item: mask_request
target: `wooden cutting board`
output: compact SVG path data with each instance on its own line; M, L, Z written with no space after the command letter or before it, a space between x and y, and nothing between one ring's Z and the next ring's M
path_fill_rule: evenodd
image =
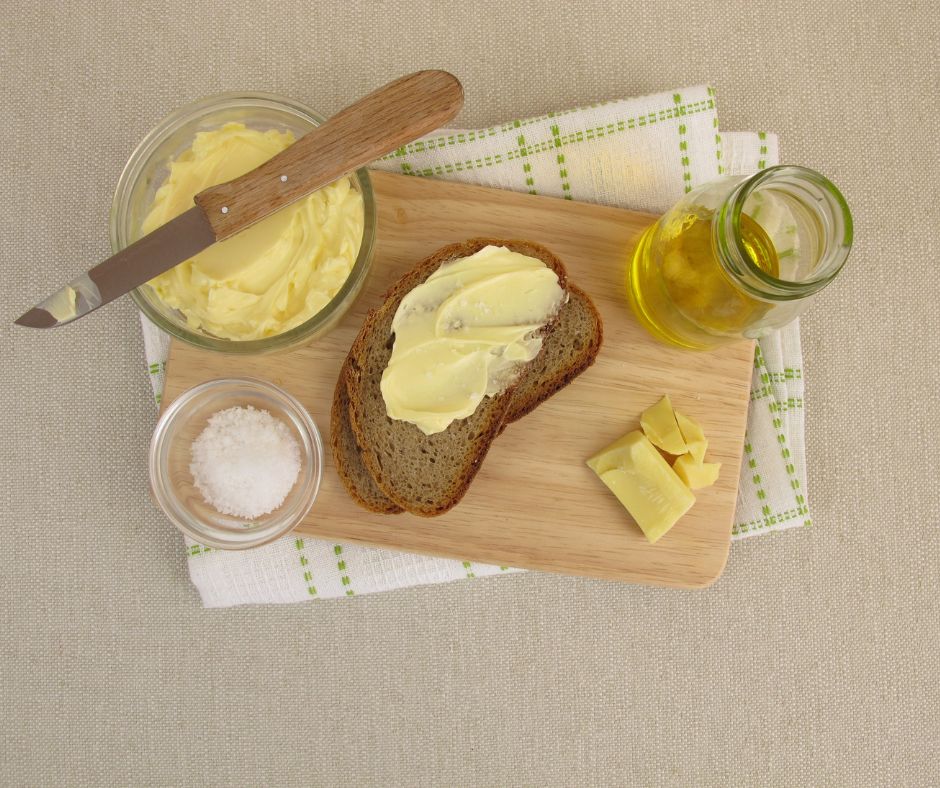
M298 531L312 536L502 565L660 585L705 587L719 576L727 558L742 453L753 355L752 343L741 342L713 352L695 352L669 347L652 339L634 319L626 301L624 280L627 261L637 239L655 217L613 208L445 182L373 172L378 212L378 239L372 271L361 296L339 326L327 336L303 348L279 354L246 358L209 353L174 341L169 355L164 404L196 384L218 377L251 376L269 380L295 394L311 412L329 448L330 407L339 367L368 309L380 303L384 292L404 271L442 245L475 236L530 239L548 246L566 263L570 278L592 296L604 320L604 343L595 365L561 392L507 430L494 444L462 503L442 517L427 519L407 515L384 516L363 511L346 495L328 452L319 498ZM657 545L650 545L617 500L585 465L586 458L638 425L639 414L668 392L675 406L701 423L710 441L709 460L724 463L717 485L698 492L695 506Z

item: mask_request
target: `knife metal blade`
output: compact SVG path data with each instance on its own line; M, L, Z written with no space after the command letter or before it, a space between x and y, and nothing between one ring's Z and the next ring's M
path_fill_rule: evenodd
M180 262L190 258L215 242L215 234L203 210L195 206L107 259L42 301L15 321L18 325L35 328L51 328L67 324L141 285Z

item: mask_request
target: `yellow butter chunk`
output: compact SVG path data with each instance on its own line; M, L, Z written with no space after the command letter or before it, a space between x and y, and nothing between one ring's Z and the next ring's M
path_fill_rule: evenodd
M651 543L657 542L694 504L695 497L644 434L636 430L615 442L586 462L630 513Z
M678 411L674 411L677 423L683 438L687 446L687 451L697 463L703 463L708 444L708 442L700 425L690 418Z
M643 431L648 439L656 446L673 455L681 455L687 452L688 448L677 423L677 419L668 396L664 396L660 401L643 412L640 420Z
M673 465L673 469L680 479L691 489L699 489L710 486L718 479L721 463L706 463L696 460L691 453L678 457Z

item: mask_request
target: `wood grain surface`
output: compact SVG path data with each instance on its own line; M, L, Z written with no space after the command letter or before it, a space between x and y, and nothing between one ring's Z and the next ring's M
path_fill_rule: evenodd
M312 536L517 567L668 586L697 587L708 585L720 575L727 557L743 446L753 353L752 343L742 342L706 353L668 347L651 338L632 317L624 293L626 263L637 239L655 217L619 209L451 183L372 172L378 210L378 238L373 269L358 301L331 334L305 347L278 354L246 358L210 353L174 341L169 357L164 404L199 382L226 376L253 376L269 380L295 394L312 413L329 446L329 411L338 370L367 310L381 302L383 292L407 269L441 245L480 235L529 239L546 245L564 260L572 280L591 294L604 320L605 341L595 365L565 389L497 438L468 494L454 510L439 518L372 514L357 507L347 496L328 455L318 501L298 530ZM698 492L695 506L657 545L650 545L617 500L585 465L586 458L639 424L640 413L667 392L676 407L701 422L710 441L708 460L724 463L716 486Z

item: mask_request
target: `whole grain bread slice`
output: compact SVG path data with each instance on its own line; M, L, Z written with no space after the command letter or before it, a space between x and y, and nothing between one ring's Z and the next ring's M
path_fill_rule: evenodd
M383 305L370 313L351 350L338 381L334 399L332 448L341 478L354 500L370 510L392 512L403 508L423 516L439 515L460 501L494 438L509 420L520 418L576 377L594 361L602 341L601 319L586 293L567 283L563 264L545 248L529 242L476 239L441 249L402 278L389 292ZM541 259L559 275L560 284L569 291L569 299L545 330L542 352L524 368L516 385L494 397L487 398L472 416L453 423L446 431L427 437L411 424L387 418L379 384L392 349L391 323L401 298L445 262L475 253L490 243Z
M564 387L594 362L602 342L602 322L588 295L568 281L569 301L563 306L554 329L545 339L540 353L530 364L524 377L518 382L514 392L512 406L505 419L501 431L510 423L519 419ZM337 381L331 420L331 441L334 461L342 481L353 500L367 510L382 513L401 513L403 509L386 496L376 484L364 463L349 420L349 400L345 364Z
M563 264L545 248L526 242L503 242L490 239L473 239L442 248L421 262L393 285L383 304L369 313L347 357L346 377L350 422L364 464L378 487L395 504L412 513L423 516L439 515L450 509L462 498L494 439L499 432L512 403L513 385L494 396L486 397L471 416L455 421L445 431L425 436L414 424L388 418L380 386L382 375L389 361L394 343L391 324L402 298L446 262L474 254L488 245L502 245L520 253L539 258L557 274L561 288L566 287L566 274ZM553 320L543 330L551 332Z

